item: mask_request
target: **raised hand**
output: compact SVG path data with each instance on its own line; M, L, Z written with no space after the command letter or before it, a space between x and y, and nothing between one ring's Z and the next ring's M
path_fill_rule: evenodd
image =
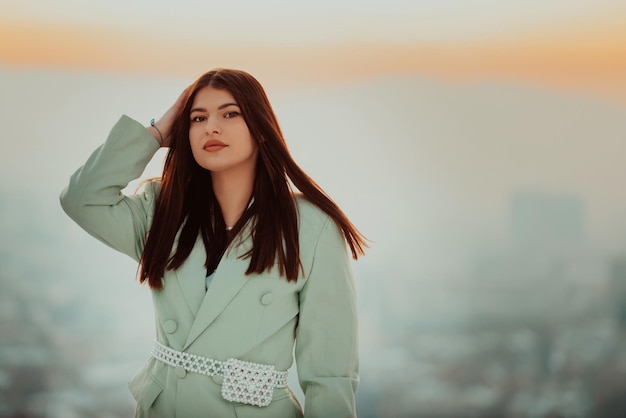
M190 90L192 86L189 86L181 93L175 102L163 115L163 116L149 126L147 128L153 136L159 143L161 147L169 147L171 139L171 131L174 120L184 106Z

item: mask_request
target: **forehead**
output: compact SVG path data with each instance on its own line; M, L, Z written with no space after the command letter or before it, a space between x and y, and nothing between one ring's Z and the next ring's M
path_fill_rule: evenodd
M229 91L222 89L218 89L208 86L200 89L196 94L193 101L192 108L200 107L209 109L218 107L227 103L237 103L233 96Z

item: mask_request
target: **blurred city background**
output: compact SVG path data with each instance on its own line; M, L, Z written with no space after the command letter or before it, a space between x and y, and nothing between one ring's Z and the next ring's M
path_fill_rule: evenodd
M131 416L135 405L126 385L147 359L154 333L150 292L135 281L136 263L92 239L63 214L57 198L71 174L102 141L122 113L146 123L166 110L182 89L202 73L214 67L238 67L256 75L266 87L295 159L317 180L373 242L367 256L355 263L360 309L361 384L357 393L359 417L474 418L624 418L626 413L626 147L626 7L621 1L429 1L239 2L219 5L200 1L161 2L0 1L0 386L0 418L107 418ZM159 152L143 176L158 176L164 153ZM295 373L290 383L298 391Z

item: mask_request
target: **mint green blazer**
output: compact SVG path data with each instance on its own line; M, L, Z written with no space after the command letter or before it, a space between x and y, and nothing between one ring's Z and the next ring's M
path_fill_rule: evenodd
M357 317L355 287L346 245L342 235L332 220L319 209L302 198L298 198L300 254L304 272L296 282L288 282L275 270L257 275L245 275L249 260L238 258L251 247L251 239L235 241L222 258L209 289L205 291L205 250L200 238L183 266L174 271L165 271L163 291L152 290L157 341L174 349L220 360L232 358L275 366L277 370L289 370L295 355L299 382L305 395L304 410L288 388L274 390L273 399L268 407L260 407L228 402L221 397L221 376L212 377L176 369L151 357L128 386L137 403L136 417L190 418L197 417L306 417L335 418L356 416L354 396L358 382ZM112 129L107 139L72 176L60 199L65 212L87 232L106 244L136 260L140 259L152 218L155 199L159 189L159 182L149 182L141 193L131 196L124 195L121 191L130 181L139 177L159 146L143 125L123 115Z

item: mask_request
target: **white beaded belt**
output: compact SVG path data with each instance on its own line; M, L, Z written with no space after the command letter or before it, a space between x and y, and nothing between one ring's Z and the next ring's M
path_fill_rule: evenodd
M223 376L222 389L223 398L230 401L260 406L268 406L272 400L274 388L285 388L288 384L288 371L277 371L274 366L244 361L232 358L225 361L221 361L193 354L175 350L155 341L151 355L158 360L173 367L182 367L185 371L212 376Z

